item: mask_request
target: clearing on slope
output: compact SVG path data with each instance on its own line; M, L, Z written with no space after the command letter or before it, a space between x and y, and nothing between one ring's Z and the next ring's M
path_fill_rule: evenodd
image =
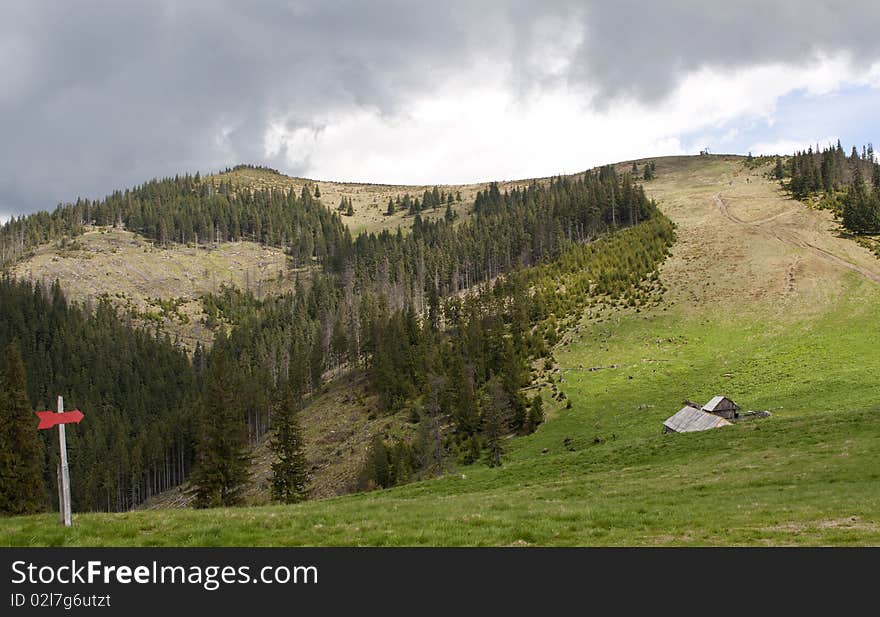
M276 189L293 190L298 193L305 187L314 193L316 186L319 191L322 204L335 211L343 198L351 200L354 212L352 216L343 215L342 220L354 234L362 232L379 232L386 229L392 231L399 227L405 229L411 226L414 217L400 209L390 216L386 214L389 199L401 198L406 194L421 199L425 191L431 191L435 185L398 185L316 180L304 178L290 177L269 169L240 166L235 169L206 177L217 183L224 181L233 185L251 190ZM478 191L485 190L491 182L473 183L474 184L437 185L443 192L461 195L461 201L453 200L452 209L462 218L469 214ZM528 185L532 180L498 181L499 188L503 191ZM421 216L426 219L441 218L445 213L445 206L421 212Z
M176 245L163 248L137 234L116 228L95 228L62 244L51 243L38 248L31 257L14 265L12 271L15 276L49 284L58 279L68 298L81 302L96 301L104 296L141 323L161 326L192 350L197 342L208 343L213 339L213 332L202 324L203 312L200 298L205 294L217 292L223 284L251 290L258 296L279 293L293 288L296 274L282 250L249 242L230 242L211 247Z
M677 241L659 273L668 290L662 305L639 312L624 311L583 320L555 352L566 379L562 388L575 410L544 426L545 434L584 440L651 436L686 395L707 399L722 390L749 409L771 409L776 418L837 410L871 408L880 404L880 357L872 351L880 341L872 309L880 295L880 261L855 242L836 236L836 225L826 212L812 210L789 198L757 170L745 169L742 157L657 158L657 179L646 184L646 189L676 225ZM534 455L537 445L526 439L519 443L523 456ZM614 366L613 370L590 372L580 366Z

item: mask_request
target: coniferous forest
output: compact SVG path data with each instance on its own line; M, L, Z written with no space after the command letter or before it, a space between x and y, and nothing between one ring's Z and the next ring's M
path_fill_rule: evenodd
M161 491L191 479L197 505L205 507L239 504L251 447L267 438L279 461L273 467L272 495L281 502L303 500L309 491L298 413L332 378L344 371L365 371L380 415L409 410L415 438L390 442L375 436L360 481L361 488L383 487L441 472L451 462L503 465L506 436L533 432L543 420L543 400L525 393L533 363L548 354L558 335L558 321L581 311L591 298L604 297L637 308L658 286L655 271L673 239L672 227L629 174L605 168L502 192L495 183L477 195L469 218L422 220L416 208L411 229L351 237L340 218L309 191L234 191L225 183L217 187L196 175L151 182L96 202L84 200L7 223L0 233L3 260L14 260L39 243L80 232L87 225L120 224L160 243L253 240L284 248L297 266L311 266L291 293L263 299L230 287L204 299L206 314L224 321L211 348L197 347L191 359L167 337L138 328L106 302L90 307L68 303L57 284L49 288L5 278L0 286L0 346L11 348L2 370L23 387L32 408L53 408L55 393L65 393L67 407L87 410L89 421L69 431L75 510L126 510ZM43 434L38 452L41 504L1 505L7 512L50 505L58 446ZM422 196L427 207L437 208L454 197L436 190ZM15 447L16 435L4 435L4 449Z
M163 246L173 243L211 244L229 241L246 240L285 248L298 265L313 259L321 262L329 255L342 257L341 247L350 243L347 230L336 214L325 208L306 186L298 195L290 191L236 191L229 181L205 181L197 174L150 181L132 189L117 191L102 200L79 199L72 203L60 205L51 213L43 212L11 219L0 228L0 263L6 263L23 255L39 244L82 233L86 226L118 225L151 239Z
M848 230L855 233L880 233L880 163L876 162L873 147L870 143L860 150L854 146L848 156L839 140L836 145L821 150L812 148L794 153L786 166L781 159L777 159L774 174L777 179L789 178L788 187L795 199L806 200L814 197L819 200L819 205L833 210Z

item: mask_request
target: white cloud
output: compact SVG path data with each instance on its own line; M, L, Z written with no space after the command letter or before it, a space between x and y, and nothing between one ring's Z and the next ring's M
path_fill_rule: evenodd
M796 151L803 151L812 146L814 150L817 145L821 148L831 145L835 145L837 141L837 137L829 136L821 138L782 139L773 141L755 143L748 150L755 155L789 155Z
M562 82L527 95L518 94L504 70L490 64L462 72L454 81L437 85L436 91L405 102L402 112L389 117L372 108L353 108L318 119L319 128L286 128L286 122L273 123L264 134L264 151L267 158L283 154L286 164L313 178L415 184L438 182L454 183L541 176L579 171L595 165L634 158L690 153L680 136L722 130L719 144L737 139L738 131L727 127L735 121L741 128L759 121L772 124L780 96L802 90L809 96L823 96L851 83L866 83L874 76L859 73L845 56L821 57L808 66L796 67L774 64L725 73L705 68L686 76L675 91L661 102L639 103L632 100L616 101L599 112L589 106L591 93ZM787 152L817 139L800 137L753 145L752 152ZM821 137L819 143L824 144L833 138ZM809 126L805 126L803 135L809 135Z

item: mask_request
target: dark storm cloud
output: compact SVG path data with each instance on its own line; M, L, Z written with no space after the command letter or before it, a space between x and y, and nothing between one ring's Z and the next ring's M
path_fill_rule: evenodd
M79 195L98 196L156 175L214 169L242 161L284 166L282 161L265 159L262 135L271 121L319 128L319 118L329 112L367 106L393 116L413 96L442 89L450 77L480 61L509 71L515 88L529 89L553 79L589 85L600 97L635 96L647 101L664 96L686 71L704 65L732 68L771 61L799 62L811 59L817 51L849 50L865 63L878 59L880 11L874 2L839 4L811 2L680 2L512 3L223 1L204 2L5 2L0 12L0 215L43 208ZM555 43L545 24L579 25L584 39L570 50L573 60L563 73L544 73L540 60L543 50Z
M685 72L703 67L732 68L775 62L801 65L816 59L817 55L847 51L866 66L880 59L880 3L873 0L849 2L813 0L770 1L766 0L706 1L645 2L637 0L620 0L588 9L585 16L590 28L573 75L575 79L595 81L603 94L630 95L649 100L667 94Z

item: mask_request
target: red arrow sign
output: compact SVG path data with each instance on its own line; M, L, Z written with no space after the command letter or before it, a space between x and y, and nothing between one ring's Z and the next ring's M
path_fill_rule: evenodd
M34 413L41 419L37 429L48 429L53 427L58 424L78 423L82 420L84 416L81 411L76 409L61 413L57 413L50 411L40 411Z

